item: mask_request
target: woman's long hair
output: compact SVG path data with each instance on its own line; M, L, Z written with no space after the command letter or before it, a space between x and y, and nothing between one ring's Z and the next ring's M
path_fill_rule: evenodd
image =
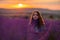
M34 13L37 13L38 14L38 18L39 24L37 25L41 26L45 24L40 12L38 11L33 11L31 15L29 24L32 24L33 17Z

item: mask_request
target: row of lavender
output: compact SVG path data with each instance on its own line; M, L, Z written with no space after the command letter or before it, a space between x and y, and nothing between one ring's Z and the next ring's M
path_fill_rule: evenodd
M28 27L29 19L21 18L16 18L8 17L10 18L4 17L1 16L0 19L0 40L27 40L27 37L30 37L26 35L29 33L27 31ZM54 40L52 39L56 40L60 40L60 20L56 20L50 19L52 20L46 19L45 18L45 23L47 24L45 24L48 29L49 29L50 26L52 28L49 30L52 30L49 34L48 40ZM51 35L52 37L53 38L50 37ZM32 38L32 35L31 36Z

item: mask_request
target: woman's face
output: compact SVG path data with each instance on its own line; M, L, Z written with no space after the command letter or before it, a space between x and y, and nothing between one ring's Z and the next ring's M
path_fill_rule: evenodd
M38 13L35 12L33 15L33 19L36 20L38 19Z

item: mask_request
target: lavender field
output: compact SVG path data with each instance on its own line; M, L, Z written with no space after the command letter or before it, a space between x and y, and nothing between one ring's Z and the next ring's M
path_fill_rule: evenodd
M28 25L29 21L29 19L17 17L12 18L14 17L6 17L0 16L0 40L36 40L37 39L36 36L38 37L39 35L39 40L60 40L60 20L48 19L44 19L45 23L46 31L44 34L45 35L44 37L43 34L38 33L40 34L34 32L33 29L33 27ZM42 35L43 37L41 39L40 35ZM31 30L32 30L32 31L31 32Z

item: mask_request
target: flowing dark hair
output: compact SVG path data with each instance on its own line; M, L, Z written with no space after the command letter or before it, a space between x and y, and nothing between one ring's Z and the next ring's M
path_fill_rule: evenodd
M29 24L33 23L32 22L34 13L37 13L39 18L38 19L39 23L38 26L41 26L45 24L40 12L38 11L33 11L31 15Z

